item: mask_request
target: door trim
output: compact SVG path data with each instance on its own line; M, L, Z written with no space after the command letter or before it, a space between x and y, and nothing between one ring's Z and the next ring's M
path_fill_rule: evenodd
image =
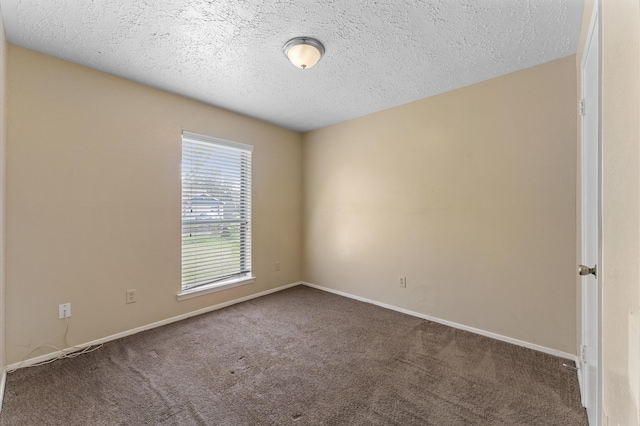
M597 237L598 241L597 254L597 264L598 272L596 278L598 301L597 310L598 314L597 329L598 336L597 341L597 371L598 377L596 385L596 424L590 426L600 426L602 421L602 300L603 274L605 267L603 260L602 205L602 167L603 163L602 154L602 119L601 110L602 88L602 65L601 60L602 54L601 49L600 0L594 0L593 9L585 44L580 63L580 75L581 79L580 90L580 98L585 99L584 74L584 68L586 64L588 47L593 42L597 43L598 49L598 89L598 101L596 107L598 112L597 151L597 187L598 191L597 202ZM580 130L581 128L580 149L580 184L579 189L581 195L583 188L583 161L585 125L584 120L581 117ZM585 315L582 278L580 280L581 319L580 348L585 342ZM585 239L583 238L585 223L584 217L585 213L582 197L580 197L580 222L581 240L580 244L581 254L585 252ZM587 373L581 368L579 376L580 388L583 406L585 403L585 394L583 386L585 381L583 375ZM594 40L593 34L596 29L598 30L598 39Z

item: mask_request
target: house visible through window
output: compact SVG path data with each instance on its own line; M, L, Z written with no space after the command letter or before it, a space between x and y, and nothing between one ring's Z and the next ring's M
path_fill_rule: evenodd
M182 146L182 291L203 287L223 286L251 276L251 164L252 146L194 134L183 131Z

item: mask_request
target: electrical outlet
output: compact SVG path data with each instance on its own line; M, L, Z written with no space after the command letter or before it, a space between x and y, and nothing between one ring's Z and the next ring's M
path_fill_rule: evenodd
M71 305L70 303L66 303L64 304L60 304L59 307L59 319L62 319L67 318L71 316Z
M276 261L274 267L275 271L280 271L280 262L278 261Z
M134 303L137 301L136 293L136 289L129 289L131 290L126 290L126 302L127 304Z
M399 282L399 286L403 288L406 288L407 284L406 278L405 276L401 276Z

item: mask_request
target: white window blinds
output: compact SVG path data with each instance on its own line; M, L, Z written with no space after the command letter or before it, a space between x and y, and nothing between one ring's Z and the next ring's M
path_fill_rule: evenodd
M251 271L251 160L252 146L218 139L183 131L182 146L182 286L183 290L249 276Z

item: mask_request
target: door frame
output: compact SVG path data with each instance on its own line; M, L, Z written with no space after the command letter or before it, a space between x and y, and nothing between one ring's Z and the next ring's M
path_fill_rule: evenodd
M598 103L593 107L597 108L598 114L597 149L597 170L591 171L597 173L597 237L598 241L597 254L597 272L596 279L598 303L597 310L597 359L596 406L596 424L590 426L600 426L602 418L602 292L603 283L602 278L605 265L603 264L602 207L602 123L601 110L602 88L601 81L602 69L601 60L602 54L601 49L600 0L595 0L582 55L580 62L580 99L585 99L584 70L586 63L588 47L593 42L597 43L598 51L598 89ZM586 225L585 216L584 200L582 199L584 166L583 162L585 142L585 124L583 116L581 116L580 159L580 180L579 184L580 198L579 210L580 214L580 261L586 249L584 235ZM580 363L580 384L583 406L586 406L586 398L584 386L586 372L582 367L582 348L586 341L587 310L585 309L586 301L584 296L583 279L579 280L581 316ZM594 41L593 32L598 29L598 38Z

